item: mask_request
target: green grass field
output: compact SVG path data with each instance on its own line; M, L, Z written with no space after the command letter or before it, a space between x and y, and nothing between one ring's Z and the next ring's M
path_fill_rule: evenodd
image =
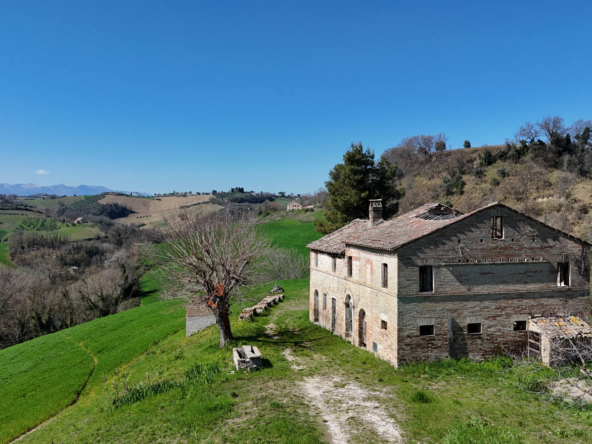
M81 196L68 196L64 197L55 199L37 199L27 200L23 202L29 205L33 205L41 209L50 209L57 208L60 202L64 203L66 205L70 205L85 198Z
M471 444L556 443L589 442L592 437L592 411L574 409L555 403L542 402L539 396L525 392L520 386L520 368L513 368L507 357L477 363L464 360L413 364L397 370L368 351L355 346L308 321L309 280L279 281L286 291L286 300L253 321L237 322L238 307L233 306L231 320L235 338L227 348L219 349L217 328L213 326L189 338L179 331L144 349L134 346L94 374L105 373L106 381L91 379L80 400L34 432L24 437L23 442L209 442L313 443L326 442L325 421L318 411L310 406L300 386L308 378L327 378L338 389L353 383L379 394L373 399L393 417L402 430L405 442L434 442ZM126 387L183 380L185 371L196 363L217 365L222 372L207 385L197 385L185 390L175 387L115 409L109 401ZM102 357L134 336L150 335L154 325L147 319L129 329L111 331L103 326L74 337L97 356L100 364ZM263 370L255 373L232 372L232 346L257 345L265 358ZM89 362L76 352L74 343L66 359L80 363L78 381L88 372ZM249 296L253 302L263 297L270 287L269 283L252 290ZM360 423L360 428L366 436L354 441L375 442L371 429ZM19 380L19 384L27 387L39 371ZM80 386L64 380L65 390L75 393ZM129 311L153 310L162 302ZM4 404L23 402L15 396ZM303 366L298 370L293 369L294 359ZM14 387L13 392L20 396L25 390ZM105 330L109 338L97 340ZM290 361L285 353L288 348L292 351ZM274 325L272 334L268 333L268 324Z
M321 233L316 232L312 222L301 222L289 219L270 222L263 224L264 228L264 233L273 239L273 245L282 248L290 249L295 248L299 254L309 256L309 251L306 247L307 244L322 237Z
M72 241L91 239L95 238L97 234L100 234L101 232L98 228L88 225L84 224L78 225L68 224L71 226L67 226L67 224L60 224L60 229L54 232L68 237Z
M8 243L0 243L0 264L6 266L14 266L14 265L10 260L8 254Z
M73 402L84 386L84 394L101 385L104 376L111 377L116 368L124 365L166 337L184 328L184 306L177 301L168 300L130 310L35 339L0 351L0 425L0 443L7 442L35 426Z

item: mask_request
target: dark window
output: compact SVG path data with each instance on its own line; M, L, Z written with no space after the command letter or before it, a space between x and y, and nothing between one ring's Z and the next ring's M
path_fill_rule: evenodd
M353 272L352 266L353 266L352 258L353 257L349 256L347 258L347 276L350 277L352 276Z
M378 350L378 344L374 342L373 343L373 352L377 352Z
M382 283L381 284L383 288L388 288L388 265L383 263L381 269L381 279Z
M495 239L502 239L503 237L503 218L500 216L493 216L491 219L491 237Z
M419 292L433 292L433 266L419 266Z
M386 330L387 330L387 321L383 320L381 320L381 329Z
M468 334L480 334L482 329L481 328L481 323L469 323L467 327L467 330Z
M558 286L569 286L570 284L570 275L569 262L564 262L562 263L558 263L558 281L557 279Z
M336 272L336 259L334 256L332 259L332 271L335 272Z
M318 254L316 251L314 254L314 263L315 267L318 267Z
M420 336L433 336L435 333L435 326L433 325L423 325L419 327L419 332Z
M526 330L526 321L514 321L513 326L513 330L516 331L522 331Z
M326 309L327 307L327 294L325 294L327 293L323 294L323 309Z

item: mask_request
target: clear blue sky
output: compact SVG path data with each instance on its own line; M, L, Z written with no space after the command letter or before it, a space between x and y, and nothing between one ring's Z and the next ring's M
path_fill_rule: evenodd
M526 121L534 121L546 115L562 115L568 124L579 118L591 119L592 75L590 20L592 11L591 1L382 1L148 1L51 1L3 0L0 11L0 182L74 185L83 184L149 192L224 189L240 185L247 189L305 193L322 187L330 169L339 162L352 141L361 141L379 154L409 135L446 131L454 147L469 139L473 145L501 143ZM35 174L40 168L50 174Z

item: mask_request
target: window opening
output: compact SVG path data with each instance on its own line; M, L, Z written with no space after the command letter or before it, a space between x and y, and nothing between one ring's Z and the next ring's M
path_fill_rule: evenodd
M345 336L347 337L351 337L352 333L353 310L351 298L349 295L346 297L345 304Z
M314 309L313 307L314 322L318 322L319 318L319 295L317 290L315 290L314 297Z
M558 263L558 273L557 282L558 286L568 286L570 285L569 280L570 277L569 262L565 262L561 263Z
M524 321L514 321L513 326L513 330L516 331L525 331L526 329L527 322L523 320Z
M503 237L503 218L500 216L493 216L491 219L491 237L495 239L502 239Z
M327 295L325 292L323 295L323 309L324 311L327 307Z
M383 263L381 269L382 267L381 278L382 282L381 284L383 288L388 288L388 265Z
M352 276L353 272L353 265L352 256L348 256L347 259L347 276L350 277Z
M366 346L366 322L365 313L363 309L359 311L359 346L365 348Z
M423 325L419 327L419 332L420 336L433 336L435 333L435 326L433 325Z
M419 292L433 292L433 266L419 266Z
M336 259L334 256L332 259L332 272L336 272Z
M383 330L387 330L387 321L385 320L381 320L381 329Z
M331 310L331 331L334 332L336 327L336 299L334 298L332 298L331 303L332 303Z
M318 254L319 253L315 252L314 257L314 261L315 267L318 267Z
M482 328L481 323L469 323L467 327L467 330L468 334L479 334L482 332Z

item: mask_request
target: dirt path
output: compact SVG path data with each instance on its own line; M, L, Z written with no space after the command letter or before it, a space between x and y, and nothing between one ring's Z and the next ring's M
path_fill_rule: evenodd
M281 354L290 362L291 369L296 372L315 367L314 376L304 377L295 384L294 388L310 407L311 416L321 418L325 429L326 438L330 443L337 444L356 442L372 443L381 442L400 443L404 442L399 428L388 411L383 401L388 395L382 392L365 387L357 382L349 380L337 370L333 371L330 367L324 366L319 367L314 365L314 358L296 357L288 346ZM279 339L276 326L273 322L282 313L296 308L289 304L274 309L270 318L270 322L266 327L266 334L274 339ZM322 354L315 357L323 359Z

